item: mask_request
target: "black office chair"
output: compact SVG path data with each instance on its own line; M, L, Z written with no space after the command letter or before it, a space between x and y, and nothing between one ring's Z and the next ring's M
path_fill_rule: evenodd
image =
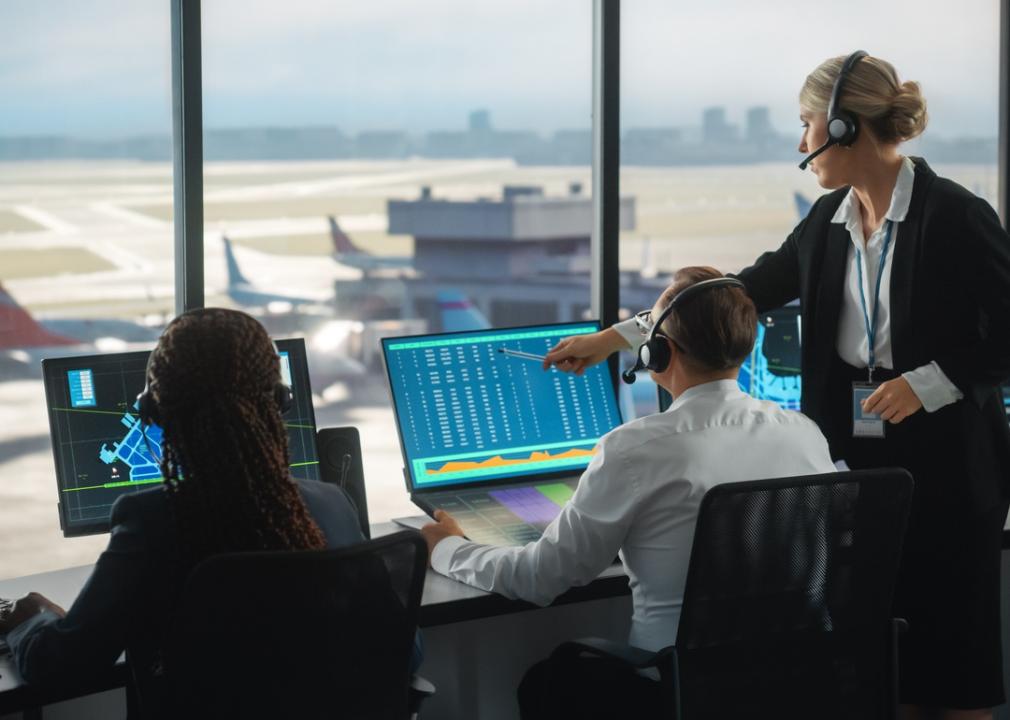
M421 535L407 531L341 549L317 551L236 553L212 557L201 563L188 578L165 651L165 680L175 717L191 718L407 718L417 709L408 706L409 669L428 553Z
M362 532L366 538L370 538L370 526L364 480L360 435L356 427L352 426L317 429L316 438L321 480L339 486L345 491L356 510Z
M617 659L634 668L657 667L670 687L672 716L685 719L742 717L869 719L897 717L897 636L905 622L891 618L892 597L913 487L912 477L903 469L883 469L719 485L708 492L701 503L690 560L676 646L654 653L594 638L564 644L555 651L557 656L580 653Z

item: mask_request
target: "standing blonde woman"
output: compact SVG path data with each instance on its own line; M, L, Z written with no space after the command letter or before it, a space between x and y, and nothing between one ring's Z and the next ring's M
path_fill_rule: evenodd
M800 297L802 305L802 407L827 436L833 456L853 468L900 466L912 471L916 485L895 598L894 614L908 619L911 629L902 639L900 661L901 698L906 718L991 719L992 707L1004 702L1000 623L1000 543L1010 497L1010 435L998 388L1010 374L1010 241L989 203L937 174L921 159L902 156L899 144L922 133L927 122L926 103L916 82L900 82L891 63L859 52L825 61L808 76L799 95L803 133L799 148L826 193L777 251L766 253L739 274L760 313ZM641 342L633 320L592 336L564 339L546 360L576 373L614 351Z

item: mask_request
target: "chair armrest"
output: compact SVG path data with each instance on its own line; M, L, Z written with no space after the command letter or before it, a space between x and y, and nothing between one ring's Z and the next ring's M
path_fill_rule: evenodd
M410 679L409 693L418 695L422 698L430 696L435 694L436 688L430 681L419 675L413 674Z
M408 717L412 720L418 720L421 705L425 699L435 694L436 690L435 686L426 679L419 675L411 674L408 690Z
M890 635L887 651L889 663L890 683L888 690L890 696L888 704L890 709L891 717L898 718L900 713L899 660L899 636L909 631L909 623L905 618L891 618Z
M634 669L640 669L654 667L661 667L669 661L674 648L670 646L654 652L601 638L587 637L563 643L554 651L554 655L564 654L579 655L585 654L612 659L625 664Z

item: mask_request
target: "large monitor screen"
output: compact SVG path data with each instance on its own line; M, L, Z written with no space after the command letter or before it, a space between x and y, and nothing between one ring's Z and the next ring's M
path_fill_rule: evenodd
M44 360L43 368L56 470L61 525L66 536L90 534L108 531L111 506L120 495L156 486L162 479L157 458L161 455L162 429L155 425L142 427L136 409L136 397L143 390L149 351ZM319 480L319 471L315 440L315 421L303 340L277 340L283 378L293 389L294 405L284 418L289 437L292 477Z
M595 366L580 377L555 370L543 371L539 357L565 337L596 332L600 327L596 321L422 336L383 339L383 352L411 491L519 478L533 474L578 473L587 467L602 436L620 424L621 418L606 364Z

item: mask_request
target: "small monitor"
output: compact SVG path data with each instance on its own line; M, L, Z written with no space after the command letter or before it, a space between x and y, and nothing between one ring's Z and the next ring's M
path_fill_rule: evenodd
M582 377L542 368L540 358L564 337L599 331L597 321L382 339L382 346L406 468L408 488L411 492L569 474L579 475L589 464L601 437L622 423L606 363L588 369Z
M759 399L772 401L786 409L799 410L801 398L801 316L799 304L782 307L759 315L755 345L752 351L742 365L738 378L741 389Z
M42 362L55 463L61 526L65 537L108 532L112 504L120 495L157 486L162 480L158 460L161 454L162 430L156 425L142 427L136 409L136 397L144 388L148 351L50 359ZM319 470L315 439L315 420L303 339L277 340L283 378L293 389L294 405L284 418L288 432L292 477L319 480Z

